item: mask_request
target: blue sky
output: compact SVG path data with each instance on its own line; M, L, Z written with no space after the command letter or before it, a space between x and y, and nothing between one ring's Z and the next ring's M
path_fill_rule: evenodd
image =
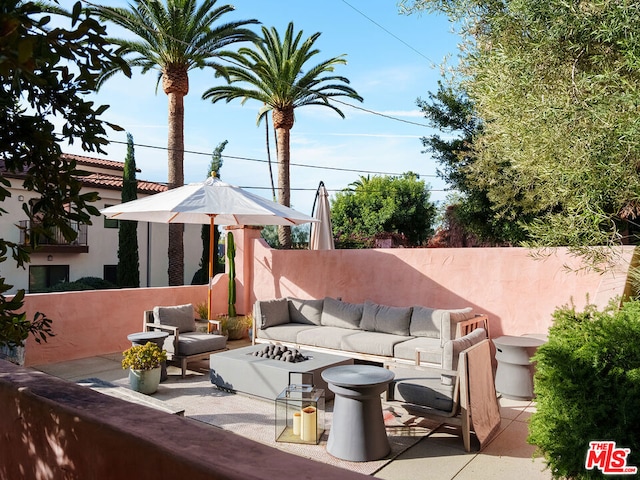
M429 91L436 91L442 60L448 56L455 61L459 39L453 32L446 17L427 14L409 16L400 14L394 0L328 0L321 2L306 0L237 0L232 3L237 9L225 19L256 19L283 32L290 21L307 37L316 32L322 33L315 46L320 50L312 64L346 53L347 65L339 66L335 73L349 78L351 85L364 99L363 103L342 99L357 107L399 119L394 120L345 105L339 106L347 118L343 119L329 108L312 106L296 109L296 122L291 132L291 207L310 215L318 182L323 181L332 194L372 171L398 175L411 169L432 186L432 200L445 200L444 183L435 176L437 165L423 150L420 137L433 133L415 104L418 97L426 98ZM224 158L221 176L224 181L250 189L255 193L270 198L264 123L256 127L256 117L260 104L252 101L213 104L200 98L206 89L221 82L208 70L192 70L190 74L190 91L185 100L185 183L201 181L205 178L213 149L224 140L228 141L223 155L237 158ZM97 103L111 105L102 118L119 125L132 134L136 144L135 155L137 166L142 170L139 179L163 182L167 177L167 98L161 89L155 93L156 73L141 74L137 69L130 80L121 74L109 80L95 97ZM126 133L109 131L109 139L116 142L106 148L108 159L123 161L126 153ZM84 154L76 145L63 148L65 152ZM125 1L102 2L124 7ZM72 0L60 0L63 6L71 7ZM275 150L272 143L271 158L276 161ZM160 148L144 148L143 144Z

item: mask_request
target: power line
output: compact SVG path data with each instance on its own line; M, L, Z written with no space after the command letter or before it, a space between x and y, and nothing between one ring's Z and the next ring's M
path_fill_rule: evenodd
M337 103L374 115L398 122L426 128L431 128L430 125L403 119L362 107L331 97L331 101ZM435 65L435 63L430 59L413 47L395 35L354 7L344 0L341 0L346 4L362 15L370 21L398 40ZM295 87L301 90L318 95L328 100L330 98L320 93L311 91L300 87ZM99 8L99 6L88 0L80 0L84 3L94 8ZM244 66L239 64L231 59L225 58L224 60L238 67L244 68ZM187 43L170 35L164 35L167 37L177 42L187 45ZM125 18L117 14L117 12L111 12L117 15L124 19ZM161 32L153 31L154 35Z
M375 25L394 38L403 44L428 61L433 65L437 64L428 57L418 50L411 45L406 42L380 24L352 5L345 0L341 0L344 3L355 11Z
M293 163L289 165L304 168L308 168L335 171L371 174L378 175L399 176L403 173L397 173L379 171L356 169L352 169L336 167L328 167L316 165ZM231 159L255 162L264 163L268 163L268 160L228 155L222 154L221 157ZM156 146L136 143L135 146L138 147L169 151L167 147ZM183 150L184 153L199 155L210 156L212 153L189 150ZM437 178L439 175L429 174L415 174L421 177L428 177ZM110 143L127 145L126 141L110 140ZM278 164L278 161L272 163Z

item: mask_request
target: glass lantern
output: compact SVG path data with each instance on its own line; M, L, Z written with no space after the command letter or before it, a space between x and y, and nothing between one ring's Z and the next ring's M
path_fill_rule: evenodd
M289 384L278 396L275 401L275 442L301 443L306 444L318 444L325 428L325 405L324 390L316 388L312 385L313 373L289 372ZM303 379L302 383L291 383L292 375L300 375ZM307 383L309 377L312 381Z

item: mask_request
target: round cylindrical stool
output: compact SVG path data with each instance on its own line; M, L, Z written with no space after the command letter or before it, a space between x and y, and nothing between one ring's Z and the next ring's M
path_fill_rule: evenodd
M384 368L367 365L346 365L329 368L320 374L327 383L329 389L335 393L332 423L327 444L327 452L338 458L351 461L368 461L380 459L389 453L390 447L384 423L380 395L387 389L395 374Z
M497 372L496 370L495 386L497 391L507 398L529 400L533 398L533 370L530 359L540 345L544 344L545 340L530 336L507 336L496 337L493 341L496 348Z

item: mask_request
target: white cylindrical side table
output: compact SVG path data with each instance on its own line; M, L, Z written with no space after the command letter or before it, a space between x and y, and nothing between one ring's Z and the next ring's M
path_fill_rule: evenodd
M544 339L533 336L511 336L507 335L493 339L496 350L497 367L495 385L497 391L507 398L523 400L530 400L534 397L533 386L533 369L530 358L538 347L545 343Z

